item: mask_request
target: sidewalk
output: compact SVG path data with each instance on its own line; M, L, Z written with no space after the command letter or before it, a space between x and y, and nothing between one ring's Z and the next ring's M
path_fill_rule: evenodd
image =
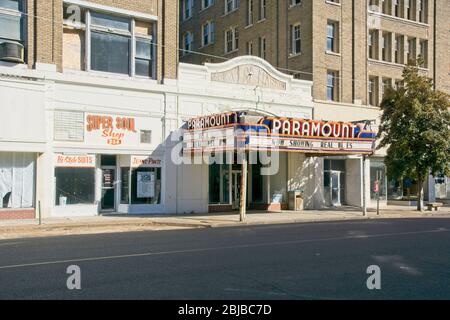
M391 206L387 209L382 209L379 216L371 209L365 218L359 209L351 208L342 208L338 210L317 210L298 212L269 213L265 212L249 212L244 223L239 223L239 212L216 214L192 215L137 216L116 215L82 218L56 218L44 219L39 227L37 220L20 220L0 221L0 239L11 239L73 235L147 231L169 230L191 228L210 228L229 227L247 225L261 225L336 221L399 218L450 218L450 207L441 208L439 212L416 212L412 207Z

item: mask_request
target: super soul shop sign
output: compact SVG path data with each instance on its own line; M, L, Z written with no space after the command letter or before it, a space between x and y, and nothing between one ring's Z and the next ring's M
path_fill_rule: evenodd
M88 142L95 144L100 144L112 146L124 146L137 144L139 136L136 127L136 118L131 117L104 115L86 114L86 138Z

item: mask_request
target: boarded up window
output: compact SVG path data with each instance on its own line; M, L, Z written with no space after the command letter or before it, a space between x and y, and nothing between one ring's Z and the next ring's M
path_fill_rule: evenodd
M80 142L84 141L84 113L82 112L60 111L56 111L54 121L54 141L75 141Z
M139 21L136 21L135 24L135 33L139 35L151 36L152 34L152 27L151 23Z
M63 65L64 69L81 70L85 70L85 38L84 31L76 29L68 28L64 28L63 43Z

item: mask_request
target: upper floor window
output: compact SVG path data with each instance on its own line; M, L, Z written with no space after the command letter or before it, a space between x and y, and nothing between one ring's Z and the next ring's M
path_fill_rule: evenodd
M338 71L331 71L331 70L327 72L327 100L330 101L339 101L338 88L339 79L339 75Z
M202 26L202 46L206 46L214 43L214 32L215 26L213 22L209 21Z
M259 40L259 57L263 58L261 59L266 59L267 57L267 41L265 37L260 37Z
M292 6L301 5L302 1L303 0L290 0L290 5Z
M225 12L226 14L231 12L237 9L238 9L239 5L239 0L225 0Z
M267 15L267 0L260 0L260 5L259 16L259 20L263 20L266 19Z
M225 31L225 53L228 53L233 51L238 50L238 46L239 40L238 35L238 31L237 27L233 27Z
M25 43L26 33L25 34L26 26L25 5L25 1L21 0L0 0L0 43L9 42L18 43L25 47ZM17 62L22 62L24 58L23 55L23 49L17 57L9 57L8 59L12 58L16 58Z
M202 9L206 9L213 5L214 4L214 0L202 0Z
M247 26L253 25L253 0L247 0Z
M182 4L182 8L183 12L182 11L183 19L184 20L186 20L192 17L193 5L193 0L183 0Z
M328 21L327 26L327 51L329 52L333 52L337 53L339 52L338 41L338 22L330 21Z
M186 32L183 36L183 46L184 52L183 50L183 55L189 54L193 49L193 34L190 32Z
M155 71L153 37L154 26L151 22L138 20L132 18L116 16L84 10L82 15L86 18L75 24L66 19L63 32L63 64L64 68L77 70L96 71L151 78L155 76ZM64 16L67 17L67 11Z
M378 30L370 30L368 36L368 55L370 59L378 59Z
M418 8L419 22L426 23L428 23L428 1L426 0L418 0L418 5L417 3Z
M292 48L291 53L293 54L297 54L301 53L301 29L299 24L292 26L291 36L292 42Z

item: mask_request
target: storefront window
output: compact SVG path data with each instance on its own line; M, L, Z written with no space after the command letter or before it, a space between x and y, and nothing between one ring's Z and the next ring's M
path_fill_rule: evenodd
M385 200L387 196L386 175L386 169L385 165L382 160L375 159L371 159L370 165L370 169L371 197L372 200L377 200L378 194L376 189L376 185L378 185L380 199Z
M441 174L436 177L435 178L435 189L436 199L449 199L450 197L450 179L443 174Z
M34 205L34 191L35 169L35 154L23 153L8 153L0 152L0 208L32 208Z
M210 204L220 204L221 192L220 194L221 177L220 173L221 169L221 165L217 164L212 164L209 168L209 200Z
M146 204L148 205L161 204L161 168L139 168L132 170L131 179L131 204Z
M121 204L129 204L130 202L130 168L121 167Z
M211 164L209 168L209 204L230 204L230 166L225 164Z
M56 206L87 204L94 204L95 200L95 168L71 168L61 167L55 169L56 189Z
M262 203L263 201L263 177L261 174L261 170L262 166L261 164L257 164L252 166L252 201L255 203Z

